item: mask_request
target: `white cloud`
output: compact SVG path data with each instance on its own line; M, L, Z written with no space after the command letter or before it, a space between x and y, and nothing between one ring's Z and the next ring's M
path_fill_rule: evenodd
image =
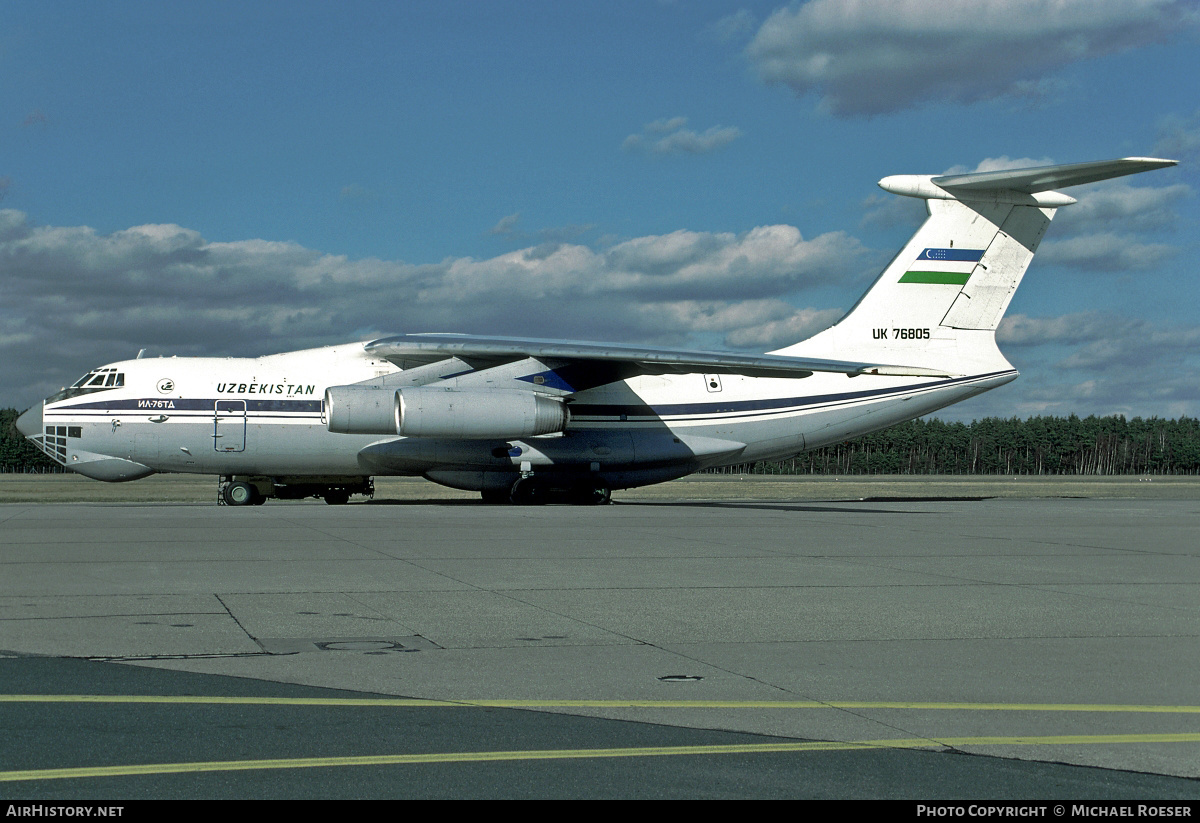
M623 150L631 152L644 152L657 155L706 154L725 147L743 135L742 131L736 127L714 126L701 133L685 127L688 121L686 117L661 118L645 125L641 133L628 135L622 143Z
M916 198L886 194L873 194L862 200L864 214L860 222L860 227L874 227L886 229L896 227L903 227L914 231L924 222L928 215L924 201Z
M702 154L709 153L725 146L742 136L742 131L735 127L714 126L701 133L685 129L676 131L655 142L652 150L657 154Z
M510 235L514 233L516 229L516 225L520 217L520 212L505 216L492 227L488 234L501 236Z
M792 312L789 316L765 323L749 324L730 333L726 339L729 345L736 347L760 349L768 351L783 347L805 339L827 328L837 322L846 313L841 309L800 309Z
M1174 371L1178 373L1183 362L1194 357L1197 345L1200 341L1200 327L1164 326L1140 320L1134 320L1120 325L1103 336L1085 343L1059 363L1060 367L1102 373L1115 372L1119 374L1146 371L1157 365L1165 365L1168 360L1176 364Z
M1111 332L1117 324L1116 318L1100 313L1088 312L1049 317L1032 317L1021 314L1008 315L1002 320L997 332L997 341L1002 345L1039 345L1049 343L1076 343L1096 340Z
M1054 165L1053 159L1047 157L1038 159L1028 158L1011 158L1006 155L993 158L986 158L978 163L973 169L963 166L954 166L941 173L948 175L972 173L978 173Z
M1130 235L1106 232L1074 236L1045 242L1037 255L1042 264L1054 264L1094 271L1110 272L1155 269L1177 253L1177 249L1169 244L1140 242Z
M1200 415L1200 326L1170 324L1111 312L1083 312L1057 316L1033 317L1018 314L1004 318L996 336L1001 348L1024 374L1016 383L938 414L952 419L970 419L981 415L996 416L1050 414L1153 416Z
M1176 207L1193 194L1192 188L1182 183L1163 187L1134 186L1118 180L1088 187L1079 197L1079 202L1058 211L1054 221L1054 232L1071 234L1093 231L1114 229L1126 231L1153 231L1172 228L1178 221Z
M814 0L777 10L763 24L745 52L765 82L787 84L797 95L818 94L823 108L838 117L883 114L934 102L969 103L1001 97L1026 98L1056 87L1049 75L1069 64L1169 39L1182 28L1197 25L1198 13L1190 0L945 0L936 4L915 0L881 3L864 0Z
M666 235L634 239L613 247L605 255L608 267L623 288L654 292L667 288L686 290L691 296L758 297L770 294L785 294L795 290L859 274L868 253L856 239L842 232L830 232L809 240L804 239L798 229L784 224L756 228L741 235L679 231Z
M647 124L643 127L645 132L654 133L668 133L683 128L687 122L687 118L682 116L671 118L662 118Z

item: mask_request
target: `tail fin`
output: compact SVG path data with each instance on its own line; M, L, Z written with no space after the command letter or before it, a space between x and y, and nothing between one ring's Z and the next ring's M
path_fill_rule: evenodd
M1174 165L1176 161L1147 158L1128 158L1109 161L949 176L892 176L878 183L888 192L925 199L929 217L861 299L842 320L822 333L773 354L896 362L966 373L992 368L1011 368L995 346L994 333L1057 208L1077 202L1072 197L1050 190Z

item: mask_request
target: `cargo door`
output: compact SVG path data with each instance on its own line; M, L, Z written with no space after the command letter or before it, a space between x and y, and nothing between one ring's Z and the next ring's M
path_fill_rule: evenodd
M245 400L216 400L215 404L214 427L214 449L218 452L241 452L245 451L247 406Z

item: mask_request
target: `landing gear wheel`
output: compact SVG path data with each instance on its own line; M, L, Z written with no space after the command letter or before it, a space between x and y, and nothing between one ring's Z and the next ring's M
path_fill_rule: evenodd
M577 505L607 505L611 499L611 491L607 485L601 481L597 480L578 486L572 494L572 502Z
M256 488L251 484L239 481L231 483L225 487L222 494L225 504L231 506L240 506L251 505L261 498Z
M608 505L611 501L611 489L604 483L599 480L584 487L580 502L585 505Z
M510 497L512 503L519 505L539 505L547 502L547 487L542 483L532 478L523 478L513 485Z
M512 492L511 487L504 487L502 488L493 488L483 489L481 492L482 501L486 504L505 504L511 502L511 496Z
M326 492L322 497L328 505L342 505L347 503L350 497L350 492L343 489L333 489Z

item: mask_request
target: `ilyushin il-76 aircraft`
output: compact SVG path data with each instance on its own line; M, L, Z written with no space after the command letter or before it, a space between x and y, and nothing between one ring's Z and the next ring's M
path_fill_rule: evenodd
M1057 189L1175 165L1176 161L1145 158L1125 159L969 174L888 176L878 183L887 192L925 200L928 218L841 321L808 339L763 355L647 348L626 345L445 334L404 334L350 344L251 358L141 358L104 365L20 415L16 427L51 457L80 474L102 481L130 481L159 472L217 475L219 503L257 505L269 498L323 497L330 504L346 503L352 494L372 494L375 476L420 476L449 487L477 491L489 502L607 503L613 490L671 481L709 467L788 457L915 418L1007 383L1019 376L997 347L994 333L1057 209L1077 202Z

